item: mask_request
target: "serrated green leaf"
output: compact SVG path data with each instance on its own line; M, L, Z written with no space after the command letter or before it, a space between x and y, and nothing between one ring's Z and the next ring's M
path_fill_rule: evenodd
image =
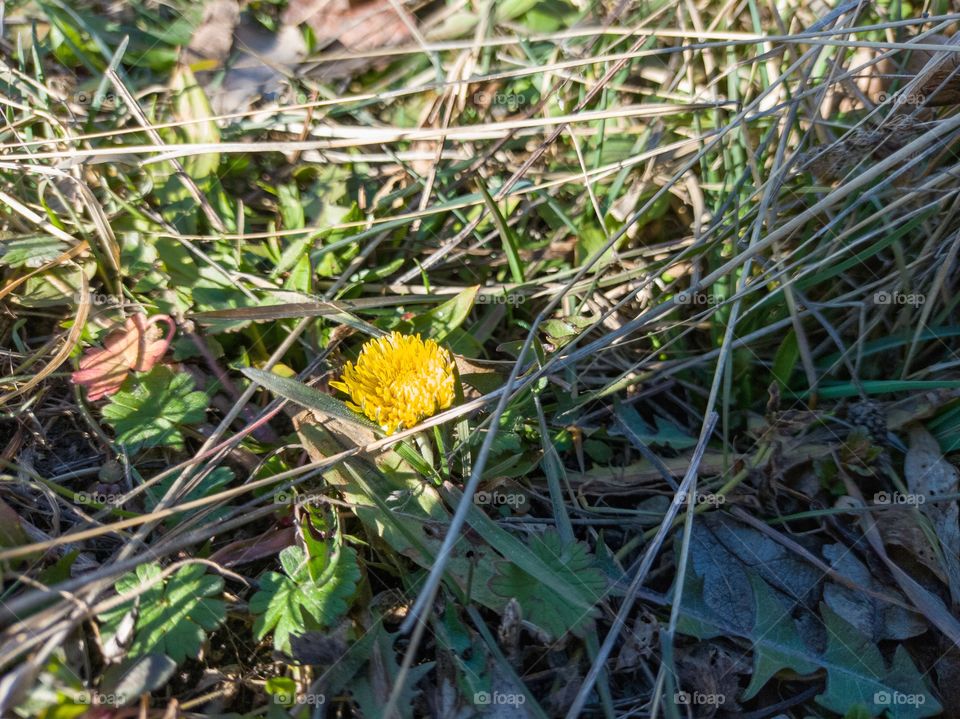
M569 631L580 634L588 628L596 614L595 607L585 611L581 608L584 601L592 605L602 597L606 587L606 580L602 572L597 568L586 544L580 542L564 543L558 532L551 530L540 536L531 536L528 546L534 557L553 573L558 581L566 585L566 591L558 592L538 581L513 562L498 562L498 573L490 582L491 591L507 599L516 598L521 606L524 618L541 627L555 637L559 637Z
M150 447L169 446L182 449L183 439L179 426L203 422L208 401L205 393L193 390L194 384L192 378L187 373L176 373L166 366L157 366L147 374L129 378L103 409L102 414L105 420L114 430L117 443L124 445L128 451Z
M351 548L341 546L337 552L325 544L327 553L310 558L309 562L315 565L313 575L303 548L295 546L288 547L280 553L280 561L285 573L267 572L260 579L260 590L250 600L249 609L257 617L254 627L256 638L261 639L273 630L275 648L290 654L290 635L301 635L309 629L329 627L349 610L347 599L355 592L360 573L355 551Z
M153 653L163 653L178 663L186 659L198 656L207 632L215 629L225 620L225 602L214 597L223 591L223 578L207 574L203 565L192 564L182 568L166 579L153 585L140 595L138 615L135 625L134 638L128 650L128 656L135 657ZM159 565L152 563L138 566L136 572L124 576L114 585L120 595L135 591L141 584L153 581L161 572ZM107 640L115 635L124 617L135 606L132 599L100 615L101 633Z

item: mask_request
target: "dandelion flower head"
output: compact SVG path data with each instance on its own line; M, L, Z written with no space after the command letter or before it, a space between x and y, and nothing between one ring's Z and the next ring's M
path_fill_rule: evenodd
M340 381L330 382L331 386L348 394L351 400L348 405L382 427L387 434L416 425L419 421L451 406L455 395L454 361L452 355L432 339L422 340L419 335L406 335L395 331L389 335L371 340L364 344L355 364L348 361Z

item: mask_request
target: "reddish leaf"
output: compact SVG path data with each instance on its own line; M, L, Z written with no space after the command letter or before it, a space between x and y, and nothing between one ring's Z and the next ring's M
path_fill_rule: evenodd
M166 315L157 315L149 319L143 314L137 314L127 320L124 327L110 333L105 340L103 349L90 348L80 362L80 369L72 374L72 380L75 384L86 385L88 389L88 400L93 401L111 395L118 391L131 370L141 372L148 372L165 353L176 331L172 319ZM161 322L166 323L171 331L164 337L162 330L156 325Z

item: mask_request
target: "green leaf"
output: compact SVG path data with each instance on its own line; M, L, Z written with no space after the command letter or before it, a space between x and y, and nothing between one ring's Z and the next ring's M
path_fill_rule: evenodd
M206 574L203 565L192 564L182 568L171 576L153 585L139 596L139 610L134 631L134 637L128 651L128 656L135 657L153 653L162 653L179 663L185 659L198 657L206 633L215 629L225 620L225 605L222 600L211 598L223 592L223 578ZM162 573L159 565L152 563L138 566L135 573L125 575L114 586L121 595L137 590L142 584L150 582ZM123 619L134 607L135 600L130 600L100 615L101 633L107 641L115 636Z
M354 423L376 432L382 435L382 430L376 425L349 408L345 403L295 380L289 379L270 372L254 368L243 368L242 371L245 376L282 397L298 404L308 409L316 410L325 414Z
M296 546L287 547L279 554L284 573L267 572L260 579L260 590L250 600L249 609L257 618L253 629L258 640L273 630L275 648L290 654L290 635L301 635L309 629L329 627L348 611L349 606L347 601L355 591L360 574L355 551L351 548L341 546L337 552L328 545L322 545L326 550L307 560L304 550Z
M414 333L418 333L425 338L433 339L439 342L444 340L452 331L460 326L466 319L473 307L479 287L474 286L464 290L453 298L422 314L412 320Z
M169 681L176 669L177 663L165 654L152 653L134 658L129 658L119 664L114 665L105 671L101 686L102 693L114 695L117 699L117 704L127 706L139 700L140 696L160 688Z
M271 677L266 681L265 688L268 694L272 696L275 702L284 706L291 706L295 703L297 695L297 686L295 681L288 677Z
M745 700L752 698L776 673L785 668L791 668L799 674L810 674L817 670L817 663L808 659L796 656L783 648L804 646L793 619L772 596L766 584L754 574L750 574L750 582L756 598L756 622L753 634L767 638L769 641L756 645L754 656L754 668L751 680L742 697Z
M633 444L647 446L654 444L669 446L676 450L681 450L696 446L697 439L686 434L674 424L659 417L655 417L656 430L651 429L632 406L618 403L615 411L619 427L622 431Z
M481 638L476 636L460 619L458 607L453 603L448 603L442 617L434 617L432 625L437 643L442 652L446 652L459 670L456 674L457 683L463 696L471 697L482 691L489 691L491 679L487 670L489 656Z
M130 451L147 447L170 446L179 449L183 449L183 439L179 426L203 422L208 401L205 393L193 390L194 384L192 378L186 373L177 373L165 366L157 366L148 374L129 378L118 393L114 395L102 411L104 419L115 431L116 441Z
M5 239L0 246L0 265L12 267L38 267L47 262L56 258L67 249L67 245L61 240L47 236L34 236L16 239Z
M490 586L493 592L505 598L516 598L522 607L524 618L541 627L555 637L560 637L568 631L581 634L591 626L597 611L593 607L585 612L580 605L584 598L592 605L600 600L606 589L606 580L601 570L597 568L586 544L580 542L564 543L557 531L549 530L542 537L531 536L528 547L535 557L554 574L557 580L567 585L567 592L558 592L543 584L512 562L498 562L498 574L491 581Z
M447 506L457 506L462 499L460 491L449 485L433 487L401 461L395 462L386 454L377 461L377 471L370 469L366 463L353 463L349 459L323 474L325 481L339 490L370 536L376 536L393 549L427 570L434 565L442 542L437 529L447 526L451 520ZM566 571L557 574L557 556L550 553L554 563L546 562L530 547L487 517L479 507L471 505L467 520L476 537L483 541L455 545L448 560L447 575L454 587L475 602L500 613L509 599L493 591L491 585L497 560L506 556L528 576L526 580L542 585L569 606L567 614L587 615L599 597L595 591L580 587L581 579ZM299 422L298 433L312 460L319 461L363 442L342 433L350 428L335 428L336 420L322 424ZM589 572L585 578L593 580Z
M845 713L858 705L866 706L874 717L886 711L890 719L907 719L939 715L943 708L927 689L921 676L903 645L897 647L891 668L887 668L878 648L830 609L825 603L820 605L828 634L828 645L821 661L828 671L826 690L816 698L817 703L835 712Z
M888 669L876 645L837 615L825 604L820 604L827 635L827 648L822 653L804 641L797 624L768 585L753 572L748 572L756 620L750 628L736 626L708 606L704 598L704 582L691 571L686 576L677 631L702 639L720 636L739 636L751 641L754 654L754 675L742 698L751 699L776 672L788 667L801 674L808 674L817 669L824 669L827 674L826 690L815 699L821 705L841 715L865 707L869 712L867 716L876 716L886 710L892 719L909 719L937 715L941 710L939 703L927 690L921 676L903 646L898 647L892 667Z
M501 237L504 251L507 256L508 264L514 282L520 284L524 283L523 263L518 250L516 238L501 213L499 208L482 181L478 185L487 208Z
M217 493L227 486L234 478L233 471L225 467L216 467L205 475L199 483L179 500L184 503L204 498ZM150 511L154 510L179 477L179 473L166 477L148 488L145 493L145 507ZM172 526L202 510L198 509L183 512L167 521L168 526ZM219 508L207 516L211 520L215 519L228 513L228 508Z
M772 368L772 373L775 380L783 388L787 388L791 376L800 356L798 340L795 331L791 329L785 336L778 349L775 356Z
M220 141L220 133L217 123L211 119L213 114L205 92L197 82L189 67L181 64L174 73L171 83L172 100L175 118L183 123L177 128L187 143L200 144L209 144L214 151L207 153L193 153L182 161L186 173L195 179L202 180L215 173L220 161L216 148Z

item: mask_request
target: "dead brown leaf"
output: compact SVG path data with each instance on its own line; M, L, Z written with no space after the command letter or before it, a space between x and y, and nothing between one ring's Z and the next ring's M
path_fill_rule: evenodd
M208 60L218 65L228 58L234 39L234 31L240 22L240 9L237 0L211 0L205 4L202 22L196 29L186 50L186 61L191 64L201 60Z
M740 652L733 652L717 644L704 642L678 651L677 668L679 676L679 692L689 696L695 693L704 697L713 697L714 699L703 701L679 700L683 703L689 704L693 710L693 716L699 719L709 719L716 715L718 711L736 715L741 709L734 699L740 692L740 682L739 675L748 674L751 670L749 664Z
M902 548L943 581L947 581L935 551L931 546L924 533L910 513L901 511L892 511L886 513L882 521L879 525L884 544Z
M939 502L930 501L944 495L955 494L960 486L960 472L942 456L939 442L922 426L915 426L911 429L909 450L905 458L904 473L909 490L918 499L923 496L924 500L919 506L922 513L927 516L933 525L943 553L944 563L952 598L955 604L960 603L960 508L955 500Z
M285 548L295 543L296 535L293 527L274 528L256 537L234 541L219 549L209 557L209 561L227 567L231 567L269 557L276 556Z
M919 104L927 106L939 106L960 104L960 55L954 52L941 52L925 50L911 50L907 56L904 64L907 80L912 80L914 76L921 78L919 88L915 93ZM954 45L960 41L960 33L950 38L937 34L924 37L922 43L927 44Z
M862 128L833 143L815 148L801 157L800 168L813 173L821 182L832 183L842 179L852 172L861 172L869 166L887 158L899 151L927 130L927 126L909 115L897 115L891 117L880 127L874 129ZM915 167L904 175L907 180L922 167ZM912 158L905 158L905 162Z
M306 22L313 31L319 45L326 45L337 41L349 50L359 52L400 45L411 37L410 29L389 0L373 0L365 3L353 0L291 0L281 21L288 25L297 25Z

